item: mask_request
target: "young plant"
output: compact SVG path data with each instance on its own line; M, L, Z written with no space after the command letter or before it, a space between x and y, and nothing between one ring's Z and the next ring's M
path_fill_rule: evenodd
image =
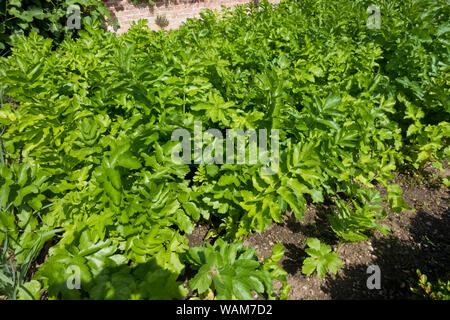
M327 271L336 274L338 268L343 267L342 262L337 253L331 252L331 248L329 245L323 244L316 238L308 238L307 243L309 247L305 250L309 257L304 260L302 269L302 273L308 276L312 274L315 270L320 278L322 278L326 275Z
M278 268L273 268L273 263L267 263L265 267L257 259L255 250L249 247L243 247L241 242L237 241L229 244L219 238L214 245L207 243L202 247L195 247L190 249L185 257L192 269L197 270L196 274L189 282L189 286L199 294L203 294L209 290L215 291L215 298L221 300L241 299L248 300L254 299L252 292L256 292L262 298L265 294L269 296L273 296L273 287L272 278ZM274 263L283 256L278 247L275 251L276 257L269 258L269 261Z
M263 269L269 271L272 278L281 281L282 285L280 289L280 299L284 300L288 298L288 295L290 291L291 287L287 282L287 272L281 268L279 262L284 255L285 251L283 245L280 243L278 243L273 247L271 256L264 260ZM275 298L274 296L269 296L269 300Z

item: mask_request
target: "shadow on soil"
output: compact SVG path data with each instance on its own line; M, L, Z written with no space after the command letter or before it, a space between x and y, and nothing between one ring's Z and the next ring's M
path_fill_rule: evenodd
M332 299L406 299L412 297L410 287L417 287L418 277L416 273L417 268L426 274L430 280L443 279L449 277L450 253L450 236L449 232L450 220L450 210L445 211L437 218L422 210L418 210L413 218L409 227L410 235L409 240L402 240L392 235L387 238L373 240L372 245L374 249L373 253L376 258L371 264L379 266L381 273L381 289L368 290L366 282L372 273L366 273L368 265L357 265L344 268L342 275L338 275L333 279L328 278L325 284L320 288L330 295Z
M286 227L294 233L301 233L307 238L311 237L315 237L324 242L330 245L334 245L338 243L339 239L336 235L331 228L329 223L328 216L331 212L331 209L326 205L315 205L314 213L310 215L306 214L305 215L302 220L302 223L296 218L294 214L289 215L286 221Z
M285 258L282 262L282 268L287 272L290 274L295 274L299 271L301 271L302 265L299 261L303 261L307 256L307 255L303 249L299 246L295 244L291 243L283 243L283 245L285 249Z

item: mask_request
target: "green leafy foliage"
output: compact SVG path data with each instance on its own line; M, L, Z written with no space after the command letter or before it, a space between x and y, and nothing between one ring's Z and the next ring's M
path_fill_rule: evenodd
M357 194L354 195L355 199L352 203L354 210L342 200L336 200L335 203L337 207L337 215L330 215L329 218L330 224L335 233L344 240L349 242L362 241L366 240L369 237L363 232L371 230L378 230L385 234L389 232L388 228L381 225L377 220L384 218L387 214L381 205L382 200L378 191L374 192L364 189L357 189ZM363 203L361 206L357 200ZM403 201L401 197L399 198Z
M22 248L22 250L14 252L9 245L9 239L7 231L3 235L3 242L0 253L0 290L9 299L15 300L17 298L28 300L39 300L40 294L41 284L35 280L27 281L26 277L31 264L36 257L46 241L50 240L54 235L63 230L57 229L42 234L35 240L22 261L13 262L16 256L24 253L26 248Z
M276 243L273 247L271 256L264 260L263 269L269 271L272 278L280 281L282 285L280 289L280 293L279 295L280 299L288 299L288 295L290 291L291 287L287 282L287 272L281 268L279 263L284 255L285 251L283 245L280 243ZM274 298L274 296L269 295L269 298Z
M307 241L308 248L304 251L311 257L306 258L303 262L302 273L309 276L316 271L318 276L322 278L326 275L327 271L336 274L338 268L343 267L342 261L340 259L337 253L331 251L331 247L325 244L323 244L316 238L308 238Z
M108 11L100 0L43 0L39 1L23 0L0 0L0 53L7 53L10 46L11 37L17 34L27 34L31 32L37 32L58 41L62 41L66 35L70 36L77 33L78 29L72 29L67 26L66 22L71 19L74 12L71 8L79 10L80 14L80 28L82 28L82 24L90 24L93 20L104 21L104 16L110 16L110 12Z
M221 300L242 299L249 300L254 299L252 292L254 291L262 297L266 294L270 298L273 294L273 287L272 278L279 278L283 279L286 285L285 272L276 263L280 260L283 255L282 247L275 247L273 254L264 265L258 262L255 250L249 247L243 247L241 242L237 241L230 244L226 243L221 239L217 239L213 246L207 243L202 247L195 247L190 249L186 256L186 260L193 269L197 271L196 275L189 281L189 286L200 294L204 293L209 289L215 293L215 298ZM284 289L282 294L285 299L290 289Z

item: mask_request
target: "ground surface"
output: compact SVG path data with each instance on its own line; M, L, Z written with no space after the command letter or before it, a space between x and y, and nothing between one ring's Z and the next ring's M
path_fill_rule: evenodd
M383 224L392 230L388 236L376 231L368 241L353 243L347 243L341 246L340 253L344 266L336 275L328 275L321 280L316 276L305 277L301 272L301 264L306 255L304 251L307 237L317 237L337 250L338 239L330 228L326 217L328 208L310 206L300 223L289 212L283 224L274 224L262 233L256 233L248 236L244 243L256 249L260 258L269 256L274 243L281 242L285 247L286 252L281 264L288 273L288 282L291 286L290 299L298 300L302 299L400 299L415 298L410 287L417 287L416 268L428 275L429 280L445 276L450 270L450 189L438 183L438 175L448 176L449 168L442 172L429 168L420 175L409 172L399 173L394 181L404 189L404 199L414 210L398 214L390 212ZM379 266L381 273L381 289L368 290L366 283L368 278L367 269L371 264ZM190 246L202 245L209 226L199 225L189 237ZM380 188L382 195L384 190Z

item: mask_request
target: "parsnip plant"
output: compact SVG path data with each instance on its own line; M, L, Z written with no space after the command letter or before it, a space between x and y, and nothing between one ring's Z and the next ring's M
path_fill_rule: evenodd
M257 10L251 5L225 10L221 15L208 10L171 33L150 31L141 20L123 35L108 33L95 21L86 25L77 39L67 39L55 48L52 39L34 33L12 36L12 56L0 59L0 82L7 97L0 110L2 161L0 165L0 230L8 232L11 253L24 248L15 260L22 264L38 238L50 230L61 229L48 244L48 258L32 277L52 299L63 298L179 299L187 296L185 253L199 250L210 253L212 261L190 262L201 271L197 278L187 279L192 289L202 292L213 285L202 265L215 266L216 247L243 257L242 274L257 272L257 280L222 287L220 280L214 280L215 295L222 298L248 298L252 288L263 297L273 298L270 281L287 276L277 269L283 251L277 247L277 259L263 266L254 259L255 252L235 248L236 241L284 220L286 211L291 211L301 221L308 204L328 203L330 228L344 241L364 241L373 230L388 232L381 221L386 215L383 202L395 212L412 209L403 201L401 187L392 183L394 171L406 163L421 167L427 160L438 164L449 155L449 111L448 4L445 0L392 1L308 0L283 1L275 7L263 0ZM278 129L280 134L280 159L275 175L264 174L259 164L180 164L171 157L178 143L170 138L175 129L183 128L192 134L195 120L224 133L227 129ZM210 226L216 243L189 252L187 236L200 221ZM320 244L318 260L304 271L311 275L314 266L322 277L328 262L334 261L327 270L336 271L339 259ZM381 29L367 29L367 6L375 1L383 14ZM74 266L79 269L80 289L68 288L67 281ZM383 198L374 187L381 184L388 190ZM235 269L227 269L223 278L230 278ZM288 297L287 284L280 297Z

